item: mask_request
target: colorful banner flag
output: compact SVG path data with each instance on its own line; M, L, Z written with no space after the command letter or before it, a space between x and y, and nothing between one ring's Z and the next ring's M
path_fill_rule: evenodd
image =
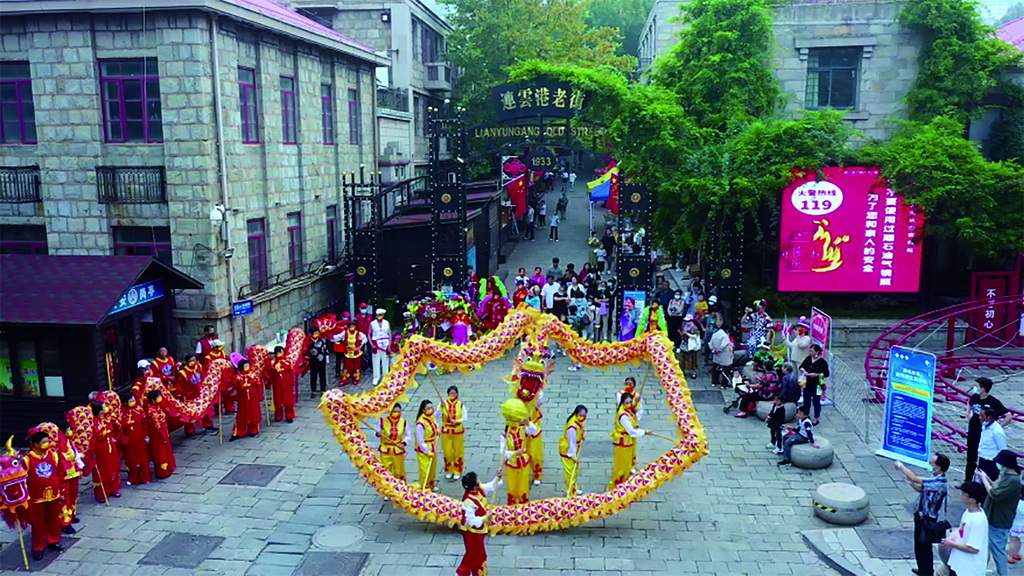
M514 206L514 214L516 218L520 217L528 212L526 185L526 180L522 175L505 184L505 188L509 195L510 200Z

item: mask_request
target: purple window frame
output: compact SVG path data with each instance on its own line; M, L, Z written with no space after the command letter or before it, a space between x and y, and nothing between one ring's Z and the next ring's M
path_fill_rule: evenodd
M115 143L141 142L146 143L163 143L162 112L159 91L159 74L149 74L146 69L149 63L157 64L156 58L141 58L139 59L116 59L99 61L100 88L102 105L104 137L106 142ZM138 101L140 107L143 136L141 140L130 138L128 125L132 122L127 116L128 107ZM115 64L125 64L142 63L142 75L105 74L104 66ZM128 99L126 95L126 83L139 83L139 99ZM118 112L117 122L120 134L112 133L114 120L110 116L111 104L116 104ZM158 120L151 122L149 113L151 104L155 104ZM112 98L108 92L112 87L117 91L116 99ZM150 92L153 88L157 90L154 98Z
M256 144L260 143L259 134L258 103L256 85L256 72L254 68L238 67L238 79L240 98L240 105L242 140L244 144ZM251 73L251 81L243 81L243 74Z
M247 220L247 241L250 271L249 275L250 287L253 292L267 288L269 283L269 264L267 254L266 231L266 220L261 218Z
M285 144L297 144L297 111L296 88L296 82L294 77L282 76L280 78L281 109L282 117L282 142ZM286 82L290 84L290 88L286 88Z
M300 276L304 271L302 215L300 211L295 212L291 212L287 214L287 232L289 240L289 265L292 276L295 277Z
M321 105L322 133L324 145L336 145L335 132L333 86L325 83L321 85Z
M48 254L48 245L46 239L46 226L26 225L13 225L11 226L4 226L4 230L8 232L7 238L0 238L0 254Z
M326 206L327 253L329 262L335 262L338 257L338 207L337 204Z
M359 105L359 94L357 89L348 89L348 96L349 135L349 143L352 145L359 145L361 139Z
M152 239L148 241L130 240L120 240L122 234L127 235L133 232L146 232L148 227L114 227L112 231L114 255L135 255L152 256L168 264L173 264L173 257L172 244L170 240L164 241L156 239L156 227L148 231ZM169 239L170 229L167 227L160 227L165 233Z
M37 136L34 112L34 104L30 76L21 77L21 73L16 75L20 77L8 78L0 78L0 95L7 86L14 87L14 101L3 101L0 96L0 144L15 144L32 145L37 144ZM13 120L5 117L3 109L13 103L15 107L17 119ZM2 62L0 66L11 68L18 66L29 66L29 62ZM17 123L17 136L8 133L7 125Z

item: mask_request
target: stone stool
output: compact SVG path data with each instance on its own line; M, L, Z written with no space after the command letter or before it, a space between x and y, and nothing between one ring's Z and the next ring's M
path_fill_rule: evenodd
M867 519L870 509L870 505L868 497L864 490L855 485L843 483L828 483L820 486L813 492L812 499L815 515L829 523L846 526L859 524Z
M815 435L815 443L820 447L816 448L810 443L792 445L790 459L793 466L805 469L820 469L829 467L832 463L834 459L834 449L830 441L826 438Z
M773 401L758 401L756 404L756 415L760 420L765 421L773 407ZM784 422L792 422L795 418L796 411L797 407L797 403L783 403L786 417Z

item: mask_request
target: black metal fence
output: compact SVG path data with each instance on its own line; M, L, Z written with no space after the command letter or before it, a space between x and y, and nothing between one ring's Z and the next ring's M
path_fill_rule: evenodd
M99 195L99 202L106 204L133 204L166 203L166 173L164 167L132 166L121 167L99 166L96 170Z
M7 167L0 167L0 203L31 203L40 201L40 190L41 186L40 169L38 165L31 166Z
M377 102L379 107L391 110L405 112L409 112L409 101L407 88L377 88Z

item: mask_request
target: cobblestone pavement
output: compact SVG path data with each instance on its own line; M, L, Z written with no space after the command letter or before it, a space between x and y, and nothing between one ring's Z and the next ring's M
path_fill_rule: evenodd
M126 487L121 498L99 506L83 491L78 541L40 573L113 576L177 574L272 575L359 573L360 553L367 554L361 575L410 576L453 574L463 550L460 536L454 531L416 521L381 498L356 473L330 432L309 394L303 395L296 423L271 425L258 437L220 446L216 436L207 435L185 440L178 431L173 437L179 469L171 478L140 487ZM499 536L488 539L491 576L524 575L539 576L693 574L807 576L836 574L807 547L800 532L830 528L811 514L811 491L822 482L852 482L864 488L873 500L869 526L906 529L911 518L905 507L912 495L888 462L878 459L834 409L826 408L819 431L836 445L836 461L828 470L808 471L776 466L776 457L766 449L768 430L756 419L737 420L722 413L722 403L714 399L696 406L709 437L710 454L683 475L622 513L571 530L531 536ZM609 480L614 394L627 374L643 380L646 367L568 372L561 361L546 391L544 484L533 489L534 497L552 497L564 493L557 443L566 415L578 402L590 406L587 442L582 449L581 489L600 491ZM467 466L488 478L495 473L500 419L496 408L507 392L501 377L509 372L512 363L508 357L467 375L455 374L438 377L438 386L459 385L468 408ZM563 224L563 262L585 260L585 205L578 192L569 206L580 211ZM191 546L195 567L170 567L176 557L180 566L189 559L181 554L160 557L158 544L172 533L219 538L208 547ZM282 467L264 487L227 485L219 482L239 464L258 464ZM656 431L673 434L659 383L651 379L645 384L648 412L642 424ZM317 551L341 551L356 569L346 573L338 566L318 573L313 566ZM647 463L667 447L664 440L649 437L640 441L639 460ZM437 397L428 381L412 393L406 415L410 420L420 399ZM439 489L450 496L462 496L457 484L441 480ZM539 247L517 255L524 266L541 255ZM692 385L695 390L710 390L708 379L702 373ZM351 539L321 529L351 526ZM411 455L407 465L414 480L416 463Z

